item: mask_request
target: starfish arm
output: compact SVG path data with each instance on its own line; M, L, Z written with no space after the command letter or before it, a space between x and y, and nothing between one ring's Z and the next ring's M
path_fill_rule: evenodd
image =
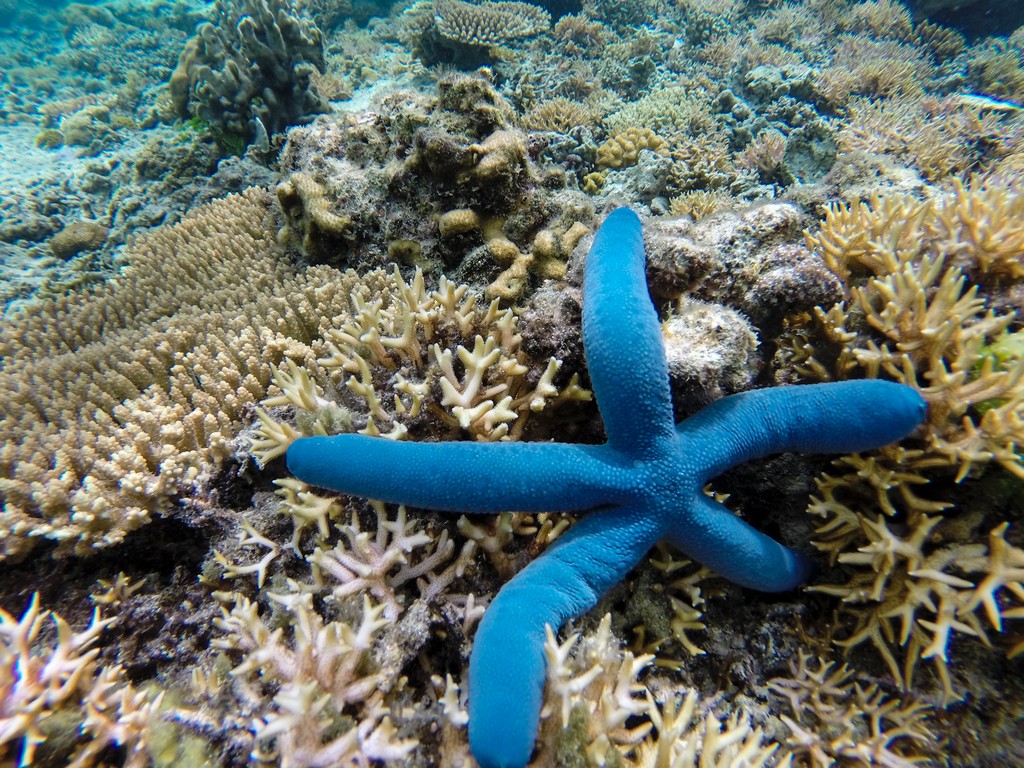
M652 517L627 506L599 510L579 522L504 586L488 608L476 633L469 671L469 735L472 754L482 768L509 768L528 764L537 731L545 681L545 625L558 629L565 620L588 611L609 588L619 582L661 536Z
M660 446L673 439L674 422L666 361L660 325L647 288L643 237L639 217L628 208L620 208L610 214L598 230L585 265L583 296L583 341L593 389L603 418L609 445L632 458L645 459L657 455Z
M909 386L881 380L856 380L842 382L761 389L724 397L678 425L677 433L682 449L701 458L701 470L708 479L731 467L754 458L787 451L814 453L851 453L883 446L903 438L923 422L926 415L926 403L917 391Z
M339 492L395 503L450 512L569 511L607 505L622 497L629 473L613 463L617 457L606 447L549 443L402 442L361 435L348 434L329 437L298 438L287 450L288 470L302 481Z
M701 493L686 514L664 514L661 518L667 521L664 537L689 557L708 567L719 575L742 586L766 592L786 591L804 583L812 577L816 569L812 559L783 545L752 527L723 505Z

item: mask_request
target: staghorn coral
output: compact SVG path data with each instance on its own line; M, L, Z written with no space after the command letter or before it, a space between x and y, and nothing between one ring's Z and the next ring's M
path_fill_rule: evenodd
M789 180L793 177L784 169L784 159L787 149L787 137L778 130L770 129L761 132L755 138L742 152L737 155L735 161L738 168L756 173L763 182L770 182L777 179L781 181Z
M934 74L934 66L921 50L910 44L891 40L878 40L857 36L844 36L827 66L817 73L814 82L815 91L826 103L834 107L844 106L854 95L882 98L912 99L921 96L924 84L930 81Z
M0 336L0 412L4 445L0 458L2 557L21 556L42 540L56 541L58 554L85 554L117 542L167 505L172 496L190 487L203 472L232 453L231 440L271 382L271 366L319 331L319 312L337 313L338 299L358 279L322 267L296 274L273 241L272 197L264 190L253 189L198 209L178 224L152 233L131 246L123 274L103 285L33 305L31 312L9 318Z
M1006 186L971 187L955 184L953 192L926 202L900 195L829 207L820 232L807 235L808 243L848 285L849 300L815 314L826 343L804 337L794 358L802 372L815 378L888 377L914 386L929 403L929 415L918 439L898 448L838 460L839 473L822 475L809 512L821 518L813 543L846 569L847 580L812 588L841 598L850 634L838 643L849 648L868 641L880 652L896 682L909 687L918 659L932 659L948 700L956 697L948 666L948 648L953 635L972 636L991 645L983 620L996 632L1004 631L1004 620L1020 618L1024 552L1006 539L1007 522L982 521L949 503L932 499L927 484L944 477L960 482L978 475L987 464L997 464L1018 478L1024 477L1024 361L1014 349L1016 315L997 313L988 307L987 295L1021 279L1020 193ZM895 653L902 646L904 659L901 665Z
M344 320L312 348L319 356L313 377L296 369L287 377L279 372L276 381L280 392L263 403L268 406L291 405L296 410L295 427L278 422L263 410L252 452L264 463L282 454L296 436L339 432L334 415L338 407L322 392L344 385L359 433L403 438L410 430L422 432L431 416L452 431L490 442L521 436L531 414L572 399L589 399L589 394L579 388L575 374L561 390L553 384L561 363L552 357L542 371L531 369L517 330L518 319L512 310L501 310L496 299L485 308L477 306L479 299L467 286L457 286L443 277L436 291L428 292L420 272L407 284L397 272L389 276L381 271L368 274L352 295Z
M602 764L611 750L621 757L630 755L651 730L653 724L644 721L649 704L645 699L646 688L637 679L655 658L649 655L634 656L631 652L622 650L618 641L611 633L611 614L605 614L594 633L581 638L581 633L573 633L561 644L548 626L544 649L547 665L545 706L548 716L542 720L538 739L549 746L550 752L542 752L537 762L539 766L559 766L575 755L586 755L590 764ZM628 725L627 721L639 719L640 725Z
M794 765L824 768L836 765L849 766L910 766L939 758L939 744L929 722L931 708L914 700L890 697L874 683L862 684L845 664L838 667L819 658L815 667L810 655L801 650L796 661L790 661L790 677L778 677L768 681L768 687L788 704L789 713L780 716L790 732L781 753L784 760L794 759Z
M311 594L271 593L267 596L290 615L288 637L279 629L273 631L260 614L258 605L236 592L221 597L232 608L222 607L222 615L215 623L222 633L215 646L243 659L230 673L241 681L256 676L258 685L277 687L267 712L253 721L254 745L253 758L262 761L279 760L282 767L305 768L341 763L363 764L371 760L392 760L407 757L418 743L399 737L383 703L383 677L369 662L370 649L389 620L382 618L383 609L364 595L361 615L357 621L325 620L313 607Z
M79 730L71 743L78 743L73 755L66 764L72 768L84 768L98 764L98 756L114 745L124 751L124 768L143 768L150 764L148 749L152 719L160 706L162 693L149 701L145 693L137 692L128 680L121 666L104 666L96 661L100 651L95 645L100 635L115 619L102 619L97 607L88 628L76 633L59 614L40 610L39 596L36 592L19 620L0 608L0 758L13 760L11 753L15 741L21 744L19 764L25 766L51 759L48 739L65 731ZM47 616L53 619L57 636L41 642L40 635Z
M1007 113L998 110L992 102L959 96L904 101L855 99L848 105L849 119L839 133L838 140L839 148L846 153L869 152L890 157L911 165L927 180L941 182L953 177L966 178L978 169L992 166L1013 153L1020 129Z

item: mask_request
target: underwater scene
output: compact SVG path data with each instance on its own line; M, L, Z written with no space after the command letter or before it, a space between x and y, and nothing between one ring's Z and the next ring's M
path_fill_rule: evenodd
M717 768L1024 767L1024 3L1011 0L291 0L0 1L0 766Z

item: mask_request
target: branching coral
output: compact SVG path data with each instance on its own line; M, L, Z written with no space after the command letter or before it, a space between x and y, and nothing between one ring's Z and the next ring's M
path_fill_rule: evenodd
M312 380L304 374L277 378L282 392L264 404L273 406L291 404L298 414L295 428L279 424L264 411L253 451L265 463L281 453L296 436L340 431L333 415L338 408L320 392L343 384L357 408L356 421L362 434L380 434L384 429L392 438L401 438L410 428L419 429L427 413L439 418L452 429L464 432L480 440L500 440L520 435L530 415L565 401L590 397L577 386L575 375L562 390L553 383L561 363L552 358L542 371L531 371L517 331L517 316L510 310L500 310L496 299L483 309L466 286L457 286L443 278L436 291L428 292L420 272L407 284L396 271L391 277L382 272L371 273L351 295L348 316L319 343L321 373Z
M260 760L280 759L282 767L309 768L349 761L387 760L405 758L416 746L416 742L399 738L382 702L381 677L368 663L369 649L388 620L382 618L383 608L364 595L362 613L357 623L324 620L313 608L311 594L268 594L291 615L290 642L281 629L272 629L259 614L258 606L237 593L223 596L225 601L234 603L230 611L224 608L216 626L226 634L216 642L219 648L243 655L243 661L231 671L233 676L243 680L257 673L260 680L278 684L270 712L254 722L255 742L253 757ZM350 713L358 712L360 718L353 720Z
M106 284L34 305L32 312L7 319L0 335L0 435L0 489L4 503L0 521L3 555L21 555L43 538L58 542L60 553L84 553L117 542L232 451L229 443L240 428L247 409L266 394L274 364L288 352L301 361L305 343L322 330L320 312L333 317L357 278L320 267L298 275L275 244L272 199L266 191L254 189L201 208L175 226L159 230L128 249L126 270Z
M534 36L550 27L550 14L538 5L507 0L499 2L488 0L478 3L471 3L460 0L436 0L434 4L438 31L444 37L462 44L485 46L499 45L518 38Z
M444 531L436 538L419 528L416 522L408 519L405 507L400 506L394 519L388 519L384 504L371 502L377 519L372 529L364 531L354 510L348 524L335 526L343 538L334 548L318 547L308 559L323 575L337 583L329 589L335 600L343 600L347 595L368 593L380 601L384 618L392 622L399 616L402 607L396 592L403 584L426 577L451 558L455 546ZM468 542L452 575L459 574L475 550L475 545ZM410 562L410 554L419 549L414 564Z
M570 759L584 754L589 765L623 765L638 768L698 768L722 768L739 765L755 767L768 766L779 745L766 739L761 729L752 727L749 715L740 708L723 721L707 710L702 717L699 710L708 708L691 689L678 701L671 699L660 704L640 678L655 659L650 655L634 656L631 652L622 650L611 631L611 615L606 615L592 634L575 633L560 644L549 629L545 649L548 665L544 710L540 733L541 750L533 766L562 766Z
M886 99L853 99L848 106L849 118L839 133L839 148L846 153L865 152L888 156L913 165L928 180L942 182L951 177L966 178L968 174L997 167L999 162L1013 153L1013 145L1021 127L993 102L961 96L949 96L944 98L931 98L898 100Z
M825 768L836 765L851 766L890 766L894 768L906 768L937 756L936 734L929 728L930 707L911 700L902 700L888 696L874 684L864 685L854 679L854 674L845 664L839 667L820 659L813 665L810 655L801 651L797 660L791 663L791 677L769 680L769 688L787 701L789 714L780 715L791 734L783 750L784 760L795 759L797 765Z
M100 635L115 619L102 619L97 608L88 627L76 633L62 617L54 613L40 611L39 596L35 594L20 620L0 609L0 758L7 757L14 742L21 741L20 766L34 765L37 751L46 751L47 734L73 727L66 720L79 724L81 744L68 764L74 768L86 768L97 764L98 755L110 746L122 747L126 755L124 765L128 768L142 768L149 764L148 743L151 719L160 705L161 695L150 701L144 693L137 692L127 680L122 666L105 667L96 662L99 650L95 645ZM53 619L57 633L51 644L39 640L47 615Z
M329 105L310 85L313 73L324 68L322 33L290 0L246 0L236 5L226 2L216 2L217 23L202 24L180 55L177 68L171 78L170 88L177 113L184 118L194 115L212 124L229 140L252 141L257 134L253 124L258 119L267 133L279 132L290 124L310 119L316 113L329 111Z
M611 616L606 613L595 633L582 640L580 633L574 633L560 644L549 627L545 647L548 673L545 700L547 718L541 724L540 741L558 745L544 764L559 765L558 748L568 750L568 754L586 754L591 764L603 763L610 748L622 755L629 755L651 730L649 721L631 727L626 723L646 713L648 704L644 697L646 689L636 678L654 660L652 655L635 656L630 652L623 652L611 632Z
M817 377L886 376L916 387L929 404L928 418L918 442L837 460L840 473L823 475L809 512L821 517L814 544L850 570L846 582L814 586L815 590L841 597L852 624L840 644L849 648L868 641L880 652L896 681L908 686L918 659L934 661L948 699L955 695L947 665L949 642L955 634L973 636L990 645L983 619L996 631L1021 614L1024 551L1006 541L1007 522L991 527L987 542L975 534L980 521L927 494L927 482L944 476L960 482L993 462L1019 478L1024 478L1024 362L1013 343L1015 316L989 310L985 295L1021 280L1021 194L1004 186L968 187L956 184L952 193L924 203L902 196L831 206L818 234L808 235L808 242L849 286L849 301L816 313L828 343L804 345L795 355L804 373ZM893 652L901 645L906 651L902 666Z

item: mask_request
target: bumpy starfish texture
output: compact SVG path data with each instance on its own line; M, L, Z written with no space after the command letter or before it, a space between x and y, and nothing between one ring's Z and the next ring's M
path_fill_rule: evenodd
M477 632L469 670L469 732L472 754L483 768L526 766L533 747L543 696L545 624L554 627L591 609L602 595L625 576L660 538L668 540L690 557L736 583L762 591L782 591L798 586L813 575L813 561L759 532L701 491L708 481L733 465L778 452L847 453L878 447L904 437L924 420L926 405L918 393L908 386L875 380L763 389L726 397L675 426L659 321L647 291L643 240L639 218L627 208L610 213L597 233L584 270L583 338L592 384L609 441L603 445L503 443L402 443L359 435L296 439L286 454L289 469L303 481L349 494L444 511L478 513L592 510L503 587L487 609Z

